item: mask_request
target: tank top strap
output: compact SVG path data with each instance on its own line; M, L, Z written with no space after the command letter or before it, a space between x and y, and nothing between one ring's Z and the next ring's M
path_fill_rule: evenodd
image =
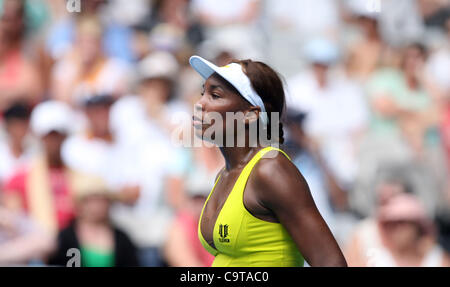
M281 149L270 146L271 147L267 147L270 148L269 151L272 150L276 150L282 153L283 154L291 161L291 159L287 153L282 150Z
M239 192L238 191L239 195L242 195L251 172L258 161L262 158L269 152L273 150L276 150L282 153L290 160L291 160L289 156L283 151L281 149L270 146L262 149L249 161L242 171L237 180L234 188L238 188ZM243 203L242 199L241 202Z
M244 177L248 177L251 171L258 161L262 158L269 152L273 150L274 150L278 151L282 153L290 160L291 160L289 156L283 151L281 149L270 146L265 148L264 148L259 151L258 152L249 162L245 167L241 173L241 175L244 175Z

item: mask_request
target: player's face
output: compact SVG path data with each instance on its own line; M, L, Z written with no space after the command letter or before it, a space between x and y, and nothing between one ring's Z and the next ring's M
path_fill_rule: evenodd
M227 134L227 124L226 117L227 113L243 112L249 108L250 104L246 102L232 86L219 76L216 74L212 74L206 81L203 88L202 96L197 102L194 107L193 125L195 129L195 135L209 141L213 141L218 138L216 132L223 132L222 133L224 141ZM222 118L221 122L216 121L218 117ZM215 132L209 133L213 129Z

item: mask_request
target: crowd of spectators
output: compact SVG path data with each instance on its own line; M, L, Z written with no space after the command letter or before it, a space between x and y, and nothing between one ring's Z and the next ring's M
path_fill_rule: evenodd
M232 59L252 59L268 63L283 76L287 95L286 110L283 117L286 141L284 148L307 180L316 205L338 241L350 266L450 266L450 140L450 2L445 0L147 0L0 0L0 265L36 265L65 266L71 258L67 252L74 247L81 252L81 266L209 266L213 259L202 247L197 238L197 224L203 204L224 161L217 147L188 147L177 144L178 131L190 122L180 120L179 115L192 115L194 104L201 95L202 79L189 67L188 58L195 53L222 66Z

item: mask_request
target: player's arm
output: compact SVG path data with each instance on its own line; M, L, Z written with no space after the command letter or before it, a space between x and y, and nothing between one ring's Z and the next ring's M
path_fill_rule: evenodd
M254 177L257 190L257 196L260 203L265 207L271 210L292 237L297 246L307 262L312 266L347 266L346 261L335 239L319 212L310 193L309 188L304 178L295 166L283 154L278 154L275 158L269 159L263 159L255 166Z

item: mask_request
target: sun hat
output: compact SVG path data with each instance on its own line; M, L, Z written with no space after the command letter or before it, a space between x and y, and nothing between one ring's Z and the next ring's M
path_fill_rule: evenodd
M71 183L72 194L73 194L75 200L79 201L93 195L100 195L104 196L108 198L112 198L112 194L105 181L99 176L83 172L77 171L72 171L70 175Z

